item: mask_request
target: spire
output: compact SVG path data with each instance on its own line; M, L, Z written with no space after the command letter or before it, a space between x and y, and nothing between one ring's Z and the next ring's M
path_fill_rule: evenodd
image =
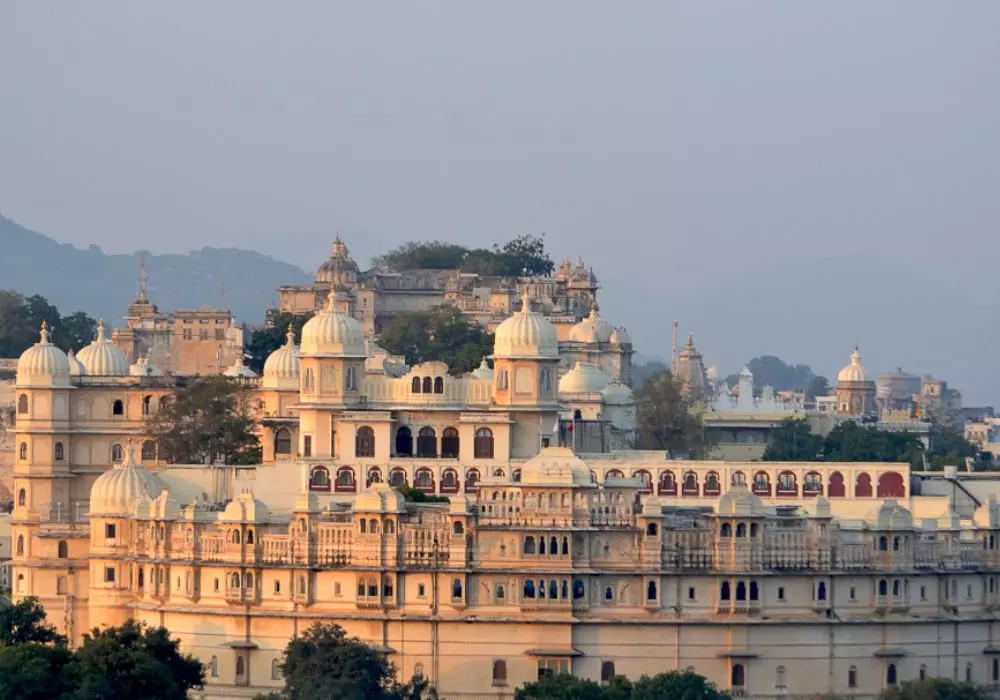
M105 342L105 328L103 318L98 320L97 342Z
M147 253L144 251L140 253L140 270L138 280L139 289L138 294L137 301L142 302L147 302L147 296L148 273L147 268Z
M521 311L525 316L531 312L531 307L529 291L527 285L525 285L522 290L522 307Z
M293 346L295 342L295 337L294 333L293 324L290 322L287 328L286 338L286 342L289 347Z
M48 326L47 322L43 320L40 329L40 338L39 343L43 345L48 344L49 337Z

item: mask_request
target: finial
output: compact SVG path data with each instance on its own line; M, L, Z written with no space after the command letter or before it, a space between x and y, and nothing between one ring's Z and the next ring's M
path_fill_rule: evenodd
M289 323L287 328L286 339L288 345L293 345L295 340L294 333L293 324Z
M100 342L105 340L105 328L103 318L98 320L98 330L97 341Z
M48 326L47 322L43 320L40 329L40 344L48 344Z
M522 314L526 314L530 313L531 309L530 297L528 287L529 286L525 285L522 291Z

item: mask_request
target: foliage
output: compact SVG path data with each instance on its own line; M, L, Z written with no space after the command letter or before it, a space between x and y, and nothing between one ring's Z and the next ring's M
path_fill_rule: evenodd
M775 391L806 391L815 375L809 366L804 364L792 365L787 364L778 357L765 355L751 359L747 364L748 369L753 373L755 388L758 390L769 384ZM726 377L727 384L731 388L738 384L738 373Z
M569 674L560 674L553 676L546 676L535 682L528 683L515 691L515 700L604 700L605 695L604 690L599 684L591 680L581 679Z
M471 371L480 365L482 358L492 355L494 338L479 325L466 319L458 309L449 305L443 305L426 311L405 312L398 314L390 327L381 334L378 342L391 354L404 356L408 364L414 365L431 360L445 362L453 375L460 375Z
M399 684L394 677L394 668L380 652L355 638L349 637L339 625L316 623L301 636L291 640L283 653L282 673L285 680L284 695L291 700L310 700L314 698L341 698L345 700L418 700L434 697L434 692L423 679L416 678L407 684Z
M47 323L52 333L52 342L63 350L78 350L92 341L96 333L96 321L84 313L79 311L64 317L60 315L59 311L43 297L36 295L28 297L13 291L0 291L0 357L16 358L39 339L39 330L43 321Z
M8 605L0 605L0 645L6 646L31 643L48 644L66 644L65 637L57 633L54 627L45 623L45 611L35 598L30 597Z
M632 386L636 389L640 389L648 377L663 373L669 371L668 365L659 360L652 360L639 364L633 365L632 370Z
M917 465L923 460L924 448L917 436L909 432L881 430L874 426L848 421L837 425L825 438L812 433L806 420L793 418L784 421L770 433L768 444L763 456L764 461L825 461L848 462L906 462Z
M959 683L947 678L926 678L922 680L907 681L898 686L892 686L882 691L879 697L883 700L984 700L989 696L984 688L971 683Z
M31 642L11 645L0 645L0 700L69 700L74 697L72 689L77 685L73 653L64 645L53 645Z
M965 467L967 458L978 458L978 449L965 438L964 431L958 428L949 416L941 415L936 412L929 411L927 417L930 421L930 439L931 449L928 455L929 466L934 469L940 469L947 465Z
M822 453L823 447L823 437L813 434L806 420L792 418L785 420L777 427L770 431L768 444L763 455L764 461L816 461Z
M461 245L437 241L431 242L409 242L393 250L374 261L377 264L389 267L397 271L419 269L444 270L457 270L484 275L511 276L551 275L555 266L545 249L543 236L523 235L505 243L502 247L495 245L490 249L471 249Z
M825 396L829 395L831 388L828 379L822 376L816 375L810 379L805 389L805 396L807 400L812 400L819 396Z
M632 689L631 700L658 700L666 697L672 700L727 700L731 697L727 692L721 691L704 677L691 671L680 671L674 670L654 676L643 676L633 684Z
M636 409L636 423L639 435L638 440L640 448L665 450L678 454L685 454L695 457L704 455L710 447L707 432L698 415L693 411L690 401L682 395L682 382L667 370L646 378L641 388L635 393Z
M445 496L428 495L422 491L407 485L402 485L393 488L403 496L405 501L417 503L423 502L434 503L446 503L451 502L449 498Z
M171 463L201 463L221 461L227 464L245 464L259 458L259 440L254 431L255 423L253 407L249 388L235 380L224 376L210 376L196 379L168 398L160 408L146 417L145 432L149 438L157 441L162 452Z
M515 692L515 700L678 700L727 700L731 697L727 692L721 691L704 677L692 672L675 670L651 676L643 676L635 682L621 676L615 676L603 687L595 682L566 674L548 677L526 684Z
M248 356L248 366L259 374L263 371L264 363L270 354L285 344L286 336L289 325L291 325L297 342L301 342L301 332L303 326L314 314L295 314L273 310L268 312L267 324L265 328L256 330L251 333L246 349Z
M204 680L204 667L195 658L179 653L179 642L172 639L164 627L153 628L130 620L121 626L94 630L84 636L83 644L74 654L79 676L76 697L98 700L114 700L120 698L154 698L158 700L186 700L189 690L203 686Z

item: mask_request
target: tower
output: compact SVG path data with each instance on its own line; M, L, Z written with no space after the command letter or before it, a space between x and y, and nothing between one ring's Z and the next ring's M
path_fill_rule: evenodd
M874 413L876 409L875 398L875 382L870 379L867 372L861 364L862 357L856 344L854 350L850 357L850 363L838 373L836 394L837 398L837 412L849 415L860 415Z

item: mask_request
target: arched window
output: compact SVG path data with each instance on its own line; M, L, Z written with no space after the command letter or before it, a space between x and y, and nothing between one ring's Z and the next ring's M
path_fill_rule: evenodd
M673 472L669 471L663 471L659 477L659 493L662 494L672 495L676 494L676 481Z
M421 393L421 382L419 377L413 377L411 384L411 393Z
M54 448L54 457L55 461L64 461L64 447L62 442L56 442Z
M698 495L699 491L698 479L694 471L689 471L684 475L683 486L683 493L686 495Z
M390 471L389 478L389 485L393 487L401 486L407 484L407 479L405 471L400 468L395 468Z
M894 536L893 541L893 550L895 551L899 551L900 549L900 543L901 541L899 536Z
M287 428L282 428L275 432L275 456L289 456L292 452L292 438L291 433Z
M68 546L66 541L59 541L57 547L57 557L63 559L68 558Z
M114 463L120 463L123 459L123 449L122 445L118 444L113 444L111 451L111 461Z
M528 598L535 599L535 586L534 581L530 579L525 579L523 586L523 597Z
M303 387L306 391L310 392L315 388L315 383L314 374L312 368L306 368L303 374Z
M146 440L142 442L141 451L141 459L144 461L155 461L156 457L156 443L152 440Z
M474 458L481 459L492 459L494 456L494 439L491 429L484 427L476 430L474 440Z
M761 495L770 496L770 486L769 477L766 472L761 471L754 474L753 486L752 490L757 495Z
M281 675L281 665L279 659L273 659L271 663L271 676L272 680L280 680L282 676Z
M460 535L464 534L464 527L462 522L456 521L453 525L453 534Z
M422 392L427 394L432 393L432 379L429 377L424 377L422 381Z
M244 579L244 587L248 589L252 589L254 585L254 577L252 573L246 572Z
M314 490L329 490L330 484L329 472L327 468L320 466L312 468L310 475L310 488Z
M741 522L737 524L736 531L736 536L740 538L746 537L746 523Z
M731 679L731 685L735 688L742 688L746 683L745 667L741 664L736 664L732 666Z
M254 533L252 529L249 529L247 533L246 542L248 544L254 544Z
M16 554L19 556L24 556L25 550L24 535L18 535L16 542Z
M499 659L495 659L493 663L492 684L495 686L507 686L507 665L505 660Z
M462 581L459 579L454 579L452 583L452 599L462 599L463 590Z
M458 431L453 427L449 427L444 429L441 442L441 456L445 458L457 458L459 455L459 448L460 444Z
M731 598L731 591L730 584L727 580L720 583L720 600L725 601L729 601Z
M604 593L604 601L614 601L614 588L610 585L606 585Z
M756 522L751 524L750 532L750 536L753 537L757 537L758 535L759 526Z
M479 487L478 485L481 477L478 469L473 468L466 470L465 477L465 491L476 491Z
M26 491L23 487L18 492L18 506L22 507L26 505Z
M736 584L736 601L746 601L746 584L741 581Z
M827 596L826 593L826 586L825 582L820 581L817 587L817 600L821 601L825 601Z
M218 678L219 674L219 665L218 660L216 656L212 656L209 665L210 676L213 678Z
M373 428L369 426L362 426L357 429L356 438L355 451L356 457L375 457L375 436Z
M566 556L569 554L568 537L563 537L562 542L562 549L561 551L562 555Z
M17 410L18 414L28 414L28 396L25 394L21 394L18 399L18 408Z
M878 584L878 595L883 597L888 594L888 585L886 579L881 579Z
M749 599L752 601L759 601L759 587L757 581L751 581L749 588Z
M505 600L505 588L503 584L498 584L496 588L496 597L498 601Z
M124 406L123 401L119 399L114 401L112 411L113 416L124 416Z
M656 537L658 532L658 527L656 523L648 523L646 530L647 536Z
M369 485L382 482L382 478L380 470L378 467L370 467L367 474L367 485Z
M895 663L890 663L887 668L886 677L886 683L888 686L892 686L896 685L897 681L897 671Z
M404 456L412 455L413 451L413 443L412 432L410 428L406 426L402 426L397 429L395 444L395 450L397 455Z
M238 681L243 681L245 678L245 662L243 656L237 656L236 661L236 667L235 674Z
M720 535L727 538L732 536L732 528L730 523L724 522L721 526L720 531Z
M888 551L888 540L886 536L880 536L878 542L878 547L880 551Z
M558 599L559 595L558 584L554 578L549 581L549 599L554 600Z
M66 576L58 576L57 579L56 591L57 595L66 595L68 592L68 580Z
M150 415L151 411L151 406L153 397L149 395L143 397L142 404L142 415Z
M704 488L706 495L718 494L720 490L720 483L718 474L713 471L706 474L705 484Z
M445 493L454 493L458 491L458 479L456 471L453 469L447 469L442 473L441 480L441 491Z
M544 536L539 538L538 554L546 554L546 540Z
M741 471L737 471L732 474L731 481L731 485L746 485L746 475Z
M356 487L356 481L353 469L345 466L338 469L336 477L336 487L337 491L354 491Z
M27 460L28 454L28 447L26 442L21 442L19 449L19 458L23 461Z
M850 666L848 673L848 686L851 688L857 688L857 668L854 666Z
M615 665L613 661L603 661L601 665L601 681L602 685L608 685L614 676L616 675L615 670Z
M414 481L415 488L425 491L434 491L434 482L433 473L428 468L422 468L417 470Z
M650 581L647 585L647 593L646 597L647 601L652 602L657 601L657 587L655 581Z
M231 542L234 544L241 544L241 535L240 530L234 529L231 533Z
M524 541L523 548L523 554L535 554L536 551L535 540L533 536L527 536Z
M434 380L434 394L443 394L443 377L436 377Z

